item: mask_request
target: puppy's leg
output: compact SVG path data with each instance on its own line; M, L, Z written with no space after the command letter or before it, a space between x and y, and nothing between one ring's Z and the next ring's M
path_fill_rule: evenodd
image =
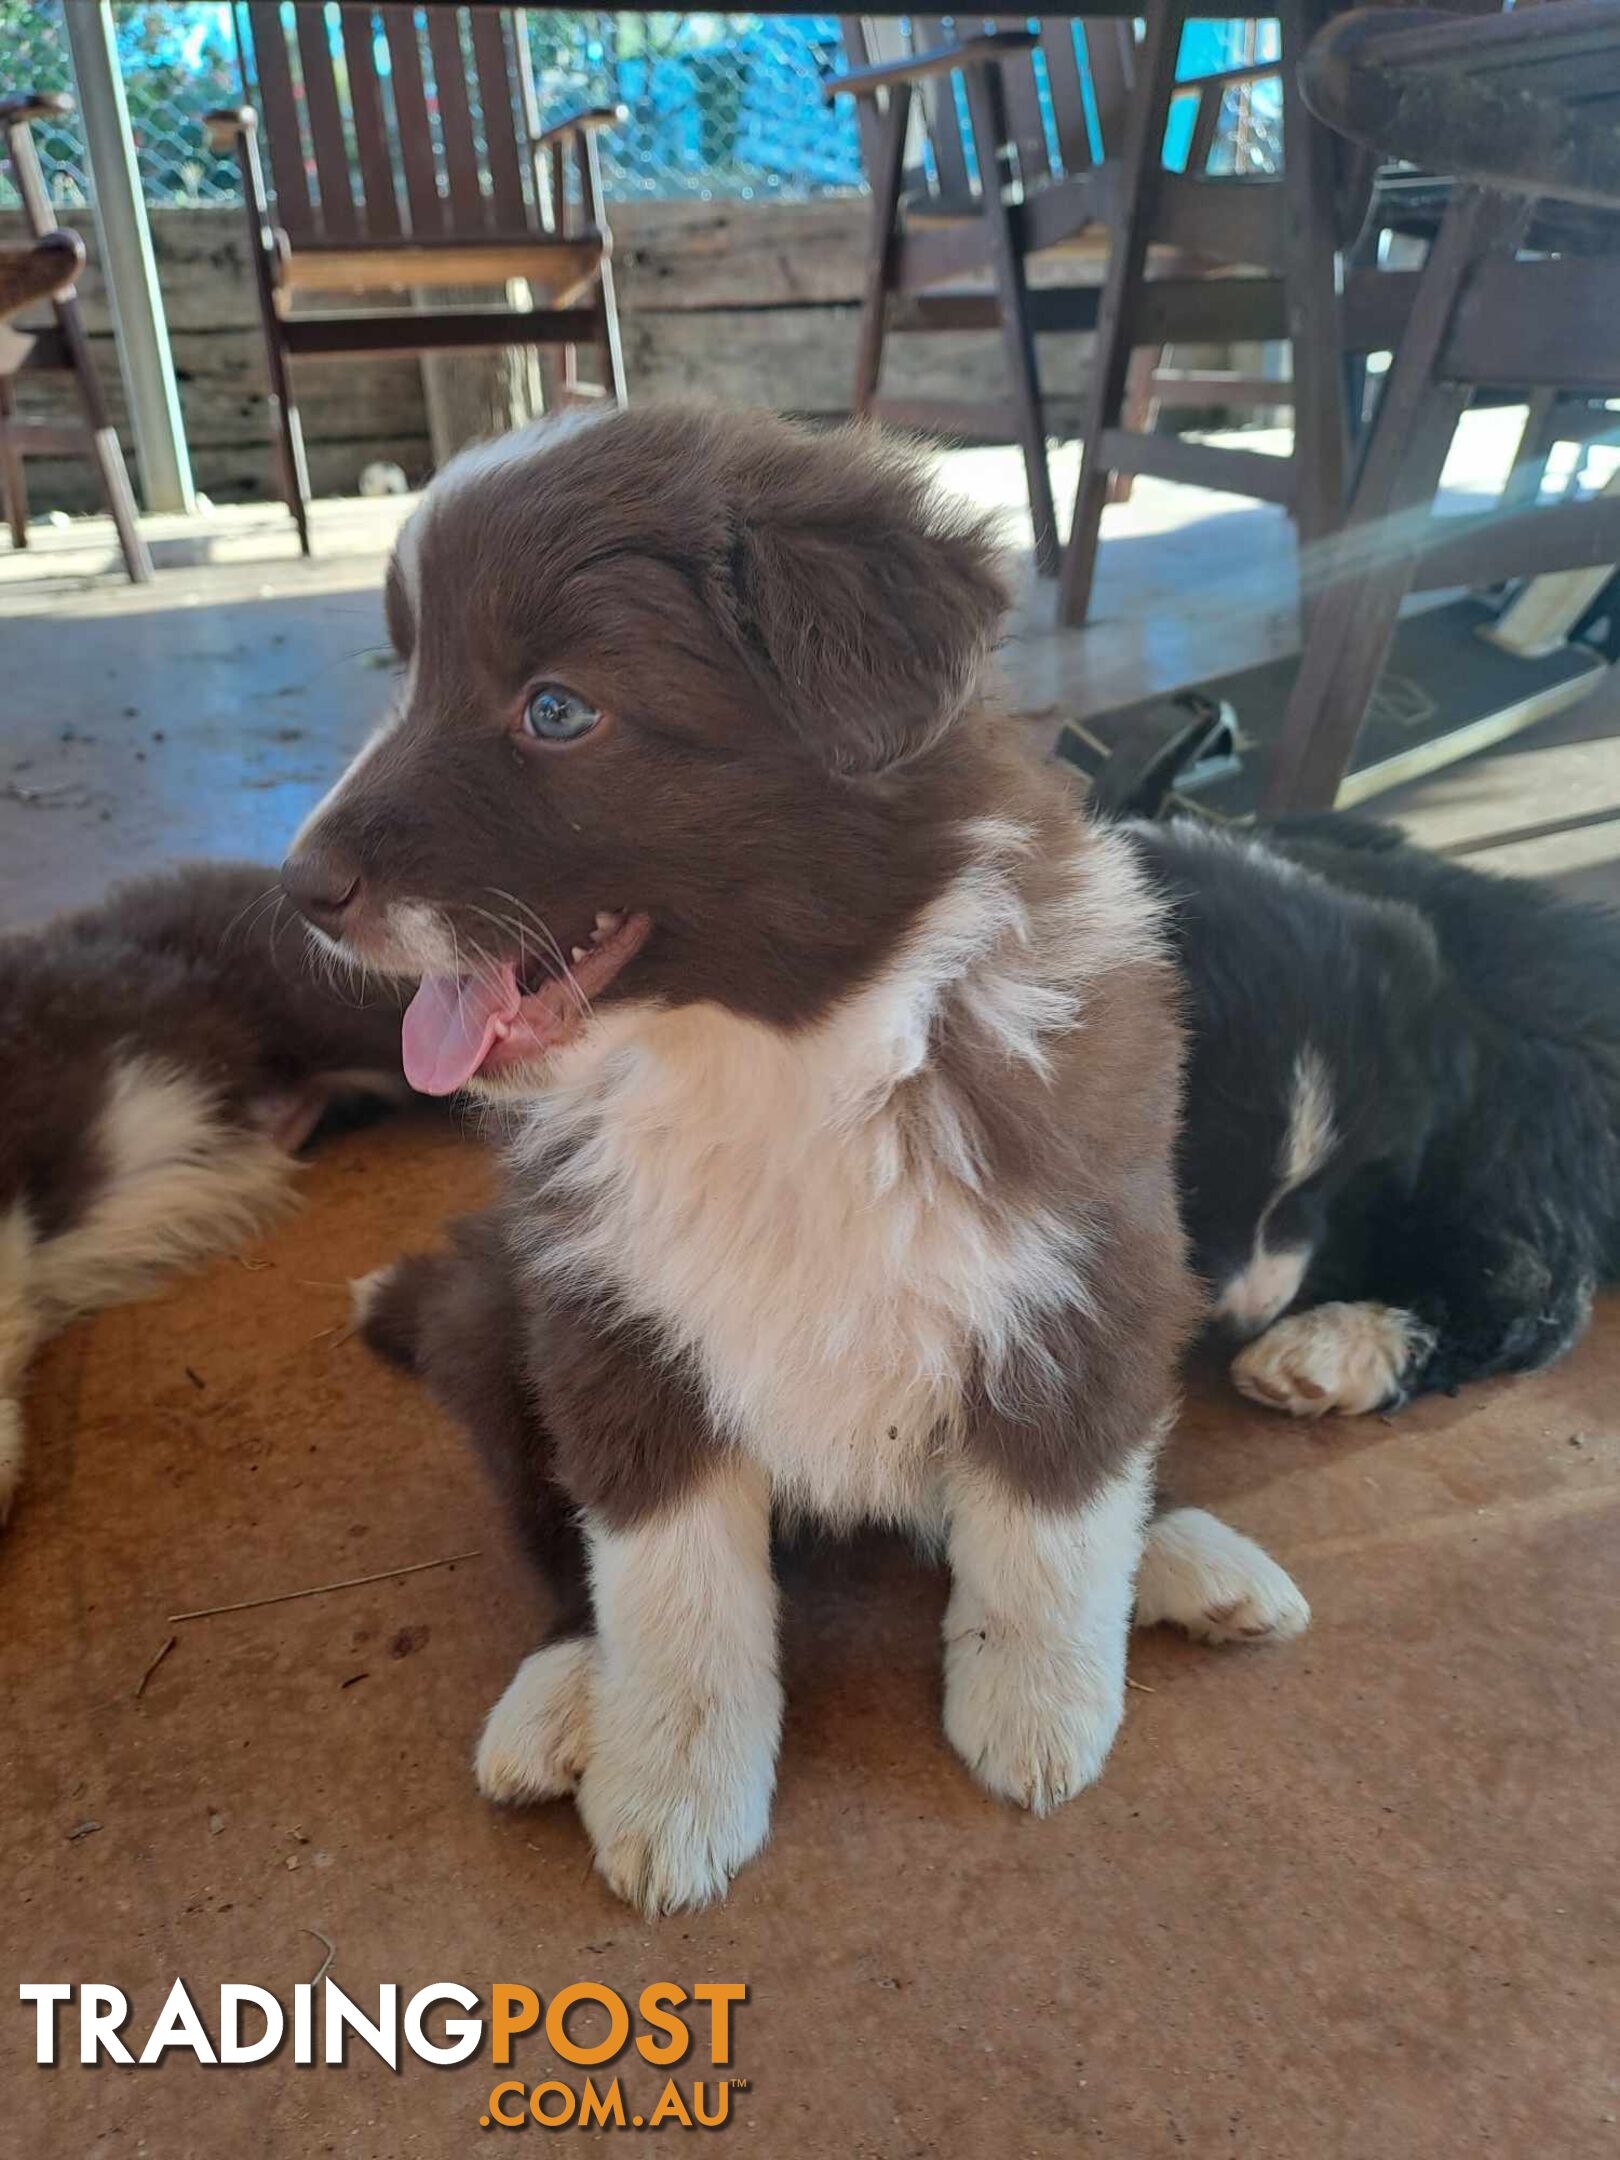
M681 1497L623 1529L593 1518L588 1525L593 1594L601 1651L588 1762L578 1785L578 1804L602 1874L615 1891L649 1915L704 1904L723 1894L730 1878L767 1837L782 1709L776 1645L776 1595L769 1554L769 1498L763 1474L735 1458L710 1464Z
M524 1315L517 1268L507 1249L499 1218L492 1213L452 1224L450 1246L432 1253L407 1256L351 1284L357 1328L375 1355L421 1378L435 1399L466 1429L507 1505L510 1521L552 1600L551 1636L585 1633L590 1629L584 1545L575 1510L556 1480L554 1445L528 1377ZM518 1798L514 1788L491 1796Z
M1360 1415L1407 1401L1436 1346L1435 1332L1413 1312L1380 1303L1328 1303L1283 1317L1242 1349L1229 1369L1235 1387L1248 1398L1296 1417L1315 1419L1331 1414Z
M1136 1586L1135 1625L1143 1628L1163 1623L1179 1626L1199 1640L1215 1644L1287 1639L1302 1632L1310 1622L1310 1608L1286 1572L1252 1541L1202 1509L1179 1508L1157 1515L1149 1526Z
M985 1467L964 1468L954 1483L949 1537L953 1590L945 1620L945 1729L975 1776L993 1792L1045 1814L1098 1777L1123 1716L1126 1638L1150 1498L1152 1449L1145 1447L1078 1504L1054 1510L1020 1494Z

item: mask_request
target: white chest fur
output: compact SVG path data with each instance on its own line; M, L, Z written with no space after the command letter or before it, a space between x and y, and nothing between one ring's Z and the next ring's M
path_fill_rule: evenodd
M545 1169L546 1189L566 1206L546 1213L533 1264L546 1277L576 1281L653 1323L697 1365L716 1424L765 1468L783 1502L828 1517L914 1520L930 1512L935 1473L958 1428L965 1389L976 1366L994 1370L1041 1311L1084 1298L1082 1233L1043 1211L1012 1212L991 1189L948 1079L930 1064L930 1031L943 987L973 996L975 963L989 963L979 1007L1012 1056L1041 1063L1044 1038L1078 1019L1081 983L1008 971L1007 941L1031 956L1027 929L1006 884L974 874L936 904L897 968L814 1028L788 1034L710 1007L614 1009L559 1059L553 1087L533 1105L516 1157Z

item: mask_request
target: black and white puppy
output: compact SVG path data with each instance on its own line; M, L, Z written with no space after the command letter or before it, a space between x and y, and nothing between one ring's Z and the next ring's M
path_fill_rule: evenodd
M1285 819L1247 832L1186 819L1125 829L1164 894L1185 977L1191 1049L1179 1171L1184 1211L1217 1323L1246 1342L1230 1370L1245 1395L1300 1417L1375 1411L1493 1374L1537 1370L1566 1352L1585 1329L1595 1290L1620 1264L1620 920L1527 882L1466 869L1406 843L1394 828L1342 816Z

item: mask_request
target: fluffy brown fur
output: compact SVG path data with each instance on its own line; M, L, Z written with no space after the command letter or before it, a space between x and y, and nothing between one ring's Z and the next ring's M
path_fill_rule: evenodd
M22 1454L20 1378L36 1343L75 1315L139 1294L166 1270L243 1239L285 1198L289 1158L335 1101L360 1094L401 1094L398 1002L383 985L364 994L316 964L288 918L271 870L246 863L196 866L125 886L96 907L0 942L0 1518L15 1492Z
M402 707L308 824L284 872L289 891L338 950L380 969L429 977L413 1016L515 1114L507 1239L519 1285L495 1291L518 1375L442 1379L524 1455L522 1404L544 1404L545 1466L584 1523L601 1646L531 1659L490 1721L479 1774L501 1798L574 1786L607 1879L650 1910L708 1898L765 1835L778 1711L767 1551L771 1501L841 1522L876 1515L943 1529L958 1587L947 1622L946 1729L990 1788L1045 1809L1097 1775L1122 1711L1124 1627L1177 1353L1196 1315L1170 1176L1181 1041L1155 907L1122 841L1086 830L1064 793L1023 761L984 674L1006 597L984 528L938 497L916 462L857 431L815 437L769 417L652 410L518 436L451 466L405 531L389 580L389 618L408 671ZM574 740L536 740L535 698L585 717ZM507 1468L520 1511L536 1508L541 1471Z

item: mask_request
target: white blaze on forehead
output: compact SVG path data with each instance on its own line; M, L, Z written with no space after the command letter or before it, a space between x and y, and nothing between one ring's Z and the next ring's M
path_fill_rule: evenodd
M1282 1184L1271 1204L1307 1181L1324 1165L1335 1143L1332 1094L1324 1062L1316 1050L1307 1045L1296 1058L1288 1124L1279 1163Z
M452 494L506 468L537 458L583 432L616 416L619 408L604 403L600 406L574 406L556 414L543 416L490 440L471 445L451 458L429 485L413 524Z
M1315 1175L1329 1159L1336 1141L1332 1095L1325 1062L1315 1049L1307 1045L1296 1057L1287 1125L1277 1161L1279 1183L1261 1214L1250 1261L1220 1288L1213 1305L1215 1315L1251 1331L1264 1327L1287 1309L1298 1295L1313 1253L1308 1246L1277 1249L1268 1244L1268 1224L1279 1203Z

